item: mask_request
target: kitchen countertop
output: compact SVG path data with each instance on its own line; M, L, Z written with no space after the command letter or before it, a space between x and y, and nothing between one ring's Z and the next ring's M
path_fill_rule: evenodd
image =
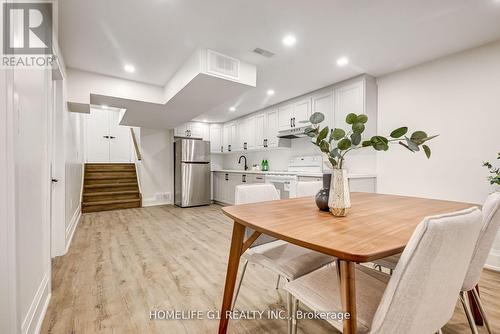
M277 171L269 171L247 170L248 171L240 170L232 170L220 169L216 169L211 172L231 173L252 174L270 174L293 175L301 176L318 177L322 177L323 173L315 173L299 172ZM349 174L348 178L377 178L376 174Z

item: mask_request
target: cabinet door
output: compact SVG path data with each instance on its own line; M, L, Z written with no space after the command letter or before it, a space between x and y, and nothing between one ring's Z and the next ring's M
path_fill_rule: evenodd
M279 125L278 130L281 131L290 129L292 127L293 109L293 104L287 104L289 105L284 105L279 107L278 109L278 113Z
M312 97L312 107L311 114L318 112L324 114L325 120L321 123L321 127L328 126L333 129L334 125L333 121L334 111L334 96L333 89L318 94Z
M349 113L361 114L365 114L364 105L364 84L363 80L358 82L341 87L335 89L335 104L334 121L335 127L339 127L345 129L347 125L346 125L345 121L346 117Z
M209 137L208 124L199 122L190 122L187 128L187 130L191 131L189 133L190 137L196 138L200 138L204 140L209 140Z
M120 111L109 110L109 134L110 138L109 143L109 162L114 162L118 163L125 162L129 162L133 161L132 150L132 143L131 136L130 127L118 125L120 120L122 112Z
M265 124L266 119L266 115L267 114L263 113L255 116L254 125L254 127L252 131L251 131L254 135L254 143L253 147L259 149L264 147L264 143L266 128Z
M238 132L236 123L232 123L230 126L230 139L231 151L237 151L237 149L235 149L236 144L239 140L238 136Z
M222 147L222 129L221 125L217 124L211 124L210 127L210 142L211 152L214 153L219 153L223 152Z
M294 121L292 126L296 128L305 126L309 124L309 119L311 112L311 98L309 97L294 103L293 115Z
M245 145L244 143L247 142L247 126L246 119L239 119L236 121L236 125L238 137L234 146L235 150L243 150Z
M174 129L174 136L185 137L187 136L187 124L182 124L184 125L179 126Z
M241 174L237 173L229 173L228 176L229 180L225 183L228 185L227 188L228 193L227 194L227 199L226 203L230 204L234 204L235 202L235 190L237 185L242 184L241 179Z
M256 120L254 116L253 116L246 119L244 129L245 127L245 142L248 144L246 146L247 150L254 149L255 147L255 143L256 135L255 137L256 127Z
M221 194L223 178L223 174L221 173L213 173L213 199L217 201L221 201Z
M267 113L266 121L266 132L265 139L267 139L266 146L269 147L277 147L278 145L278 133L279 129L278 116L278 112L275 108L274 110L272 110Z

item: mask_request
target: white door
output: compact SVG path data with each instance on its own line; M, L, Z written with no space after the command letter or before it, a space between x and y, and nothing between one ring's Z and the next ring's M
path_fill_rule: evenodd
M211 124L210 127L210 142L211 152L216 153L218 153L223 152L222 145L222 127L218 124Z
M127 162L134 162L134 149L132 143L130 127L118 125L121 115L121 111L117 110L111 110L91 109L91 113L86 117L86 161L94 163Z
M294 104L293 118L293 127L296 128L305 126L309 124L309 119L311 112L311 99L310 97L303 100L299 101Z
M277 147L278 145L278 140L279 140L277 136L279 127L278 122L278 111L276 110L272 110L267 113L266 131L265 138L266 140L267 138L266 146L269 147Z
M267 114L263 113L255 116L254 121L254 129L252 132L254 135L254 144L253 146L258 149L263 148L264 146L265 132L265 123L266 115Z
M131 154L132 150L132 144L130 127L124 126L119 125L119 121L121 117L121 112L119 111L110 110L109 112L109 162L129 162L133 161Z
M347 115L350 113L361 114L365 113L364 108L364 81L360 81L355 83L335 89L335 105L334 122L336 127L345 128L346 126L345 120Z
M107 110L92 109L86 120L86 136L87 162L106 163L110 160L109 151L110 140L109 137L109 114Z
M293 109L293 104L287 104L289 105L280 106L278 109L279 129L279 131L287 130L291 128L292 127Z
M316 95L312 97L312 109L311 114L317 112L324 114L325 120L321 123L321 127L328 126L333 129L334 125L333 121L334 111L334 104L333 91L334 90L330 89L322 93Z

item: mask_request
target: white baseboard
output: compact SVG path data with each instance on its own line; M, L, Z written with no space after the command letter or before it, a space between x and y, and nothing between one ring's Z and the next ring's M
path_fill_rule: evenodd
M65 233L66 245L65 254L67 253L78 224L81 218L81 205L79 205L73 216L69 225L66 229Z
M489 255L486 263L485 268L495 271L500 272L500 250L492 249Z
M49 303L51 296L49 280L50 270L44 277L41 282L33 300L23 321L21 327L21 333L26 334L39 334Z
M158 200L157 200L153 197L149 198L143 198L142 201L142 207L156 206L163 205L170 205L174 203L172 201Z

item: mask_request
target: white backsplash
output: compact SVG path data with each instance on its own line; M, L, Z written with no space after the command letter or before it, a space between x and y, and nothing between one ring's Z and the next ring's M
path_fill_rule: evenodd
M238 165L238 158L242 155L247 156L247 163L250 168L254 164L260 164L263 159L267 159L269 164L269 170L286 170L290 159L295 156L299 156L316 155L320 154L319 148L310 143L310 138L305 137L292 140L291 148L287 149L281 149L262 151L241 152L222 155L212 155L212 163L213 169L218 169L216 166L222 165L222 169L243 169L243 163ZM376 174L376 153L371 147L348 153L346 166L351 174Z

